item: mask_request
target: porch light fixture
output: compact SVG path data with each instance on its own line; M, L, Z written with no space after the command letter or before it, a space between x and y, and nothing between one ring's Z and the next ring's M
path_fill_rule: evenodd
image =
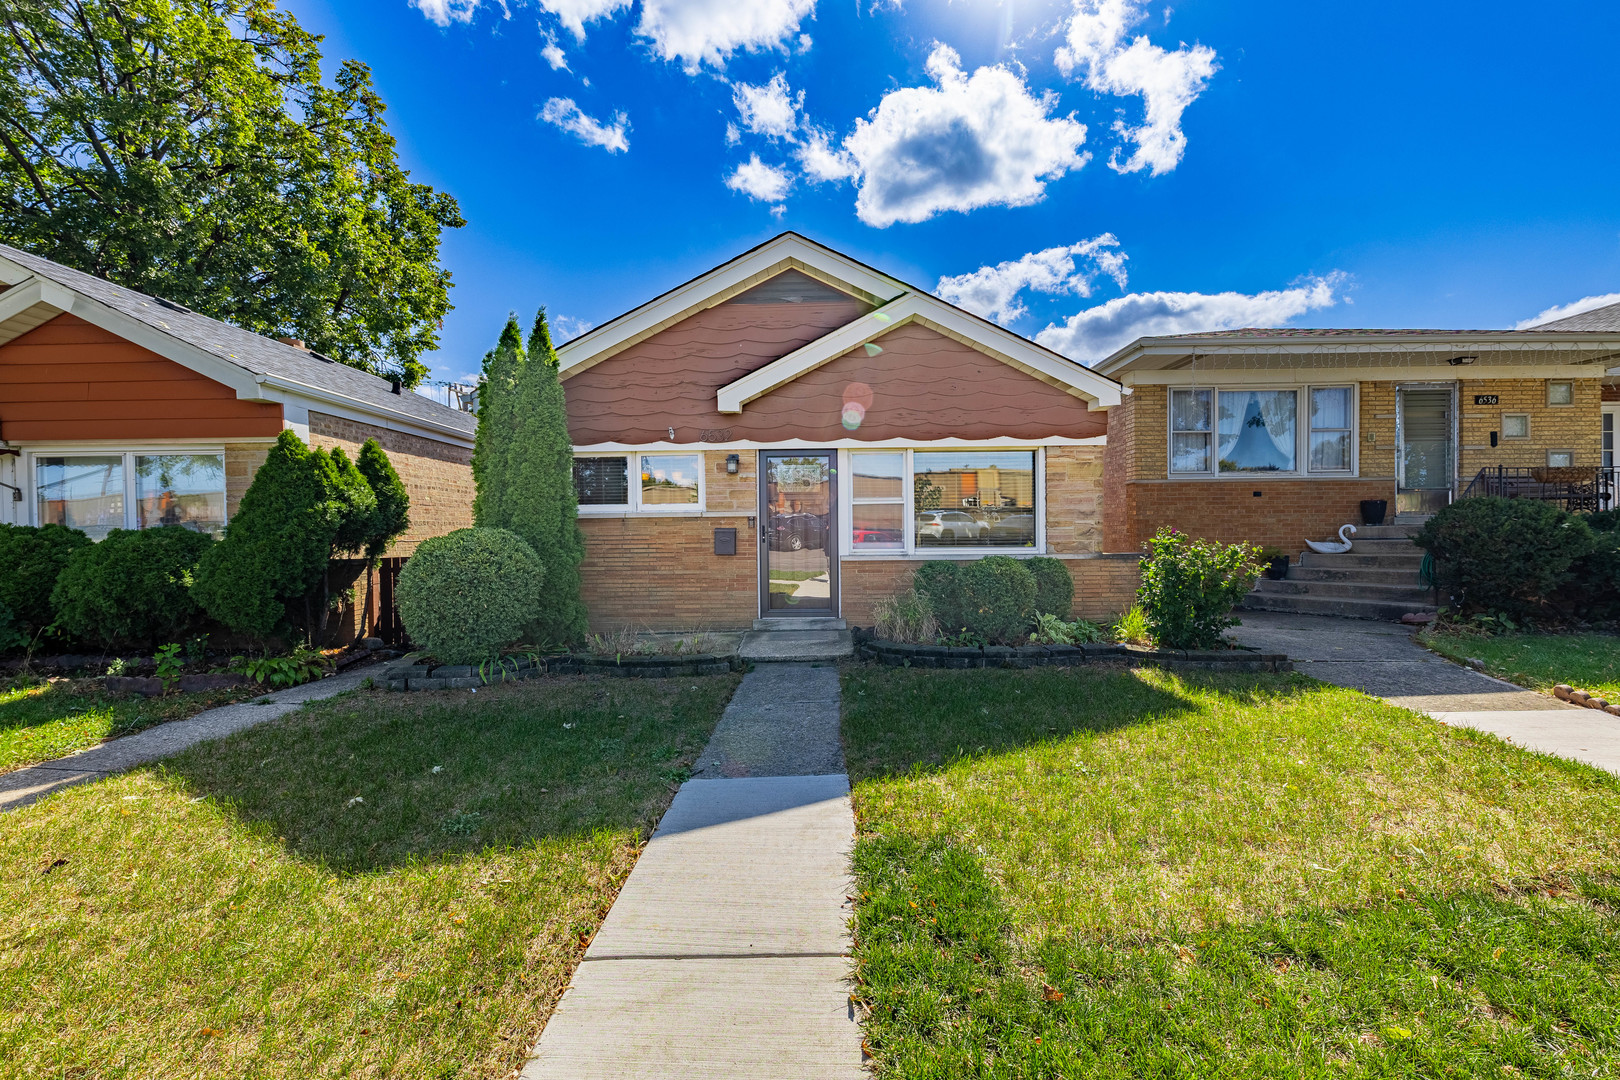
M1472 355L1450 357L1447 362L1452 366L1472 365L1479 357Z
M739 472L740 462L740 456L737 454L729 454L725 460L727 474L731 475L735 475Z

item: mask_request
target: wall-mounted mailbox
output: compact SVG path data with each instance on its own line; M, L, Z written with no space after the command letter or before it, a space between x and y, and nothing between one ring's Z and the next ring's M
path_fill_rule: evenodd
M715 528L714 533L714 555L737 555L737 528Z

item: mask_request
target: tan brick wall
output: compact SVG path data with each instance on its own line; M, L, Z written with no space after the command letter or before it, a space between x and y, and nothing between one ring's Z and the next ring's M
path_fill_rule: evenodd
M1359 502L1364 499L1384 499L1390 503L1389 512L1394 513L1394 483L1387 479L1338 480L1314 479L1228 481L1224 480L1140 482L1130 485L1131 515L1127 540L1136 550L1161 527L1169 526L1195 536L1227 543L1244 542L1275 546L1291 552L1302 549L1304 539L1330 539L1344 523L1360 524Z
M751 626L758 609L757 534L745 515L734 516L655 516L581 517L586 540L586 556L581 568L584 599L593 631L625 627L659 629L733 629ZM713 530L726 527L737 528L737 556L713 555Z
M1108 433L1103 462L1103 492L1102 501L1103 551L1129 550L1128 488L1134 474L1136 455L1135 428L1135 394L1126 394L1120 404L1108 410Z
M1074 616L1099 621L1111 620L1131 606L1139 579L1139 563L1135 556L1062 558L1075 582ZM925 559L846 559L841 564L842 615L851 625L870 626L874 621L872 607L877 600L910 587L913 572Z
M726 458L733 452L709 451L704 453L706 476L705 505L709 512L728 512L753 516L758 512L757 451L736 451L739 458L739 472L734 476L726 472Z
M1575 465L1596 468L1601 462L1601 382L1599 378L1573 380L1573 406L1548 406L1546 379L1460 381L1459 476L1464 487L1483 467L1545 467L1549 450L1573 450ZM1529 414L1530 438L1523 440L1499 439L1498 448L1489 447L1489 432L1502 430L1501 416L1506 413ZM1495 406L1474 406L1474 395L1497 394L1501 401Z
M225 456L227 521L234 518L243 496L250 485L258 469L266 459L271 443L265 441L250 443L229 443L224 446Z
M1052 554L1089 554L1101 550L1103 541L1103 488L1104 446L1078 446L1074 447L1048 447L1045 454L1045 470L1047 551Z
M390 551L390 556L408 556L422 540L471 526L475 490L470 467L471 451L459 446L312 411L309 418L310 444L328 449L341 446L352 459L366 439L375 437L390 459L411 497L411 526Z

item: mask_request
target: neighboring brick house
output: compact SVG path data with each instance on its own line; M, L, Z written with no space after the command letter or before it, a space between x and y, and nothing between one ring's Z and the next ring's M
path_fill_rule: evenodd
M1076 613L1100 618L1126 607L1135 584L1135 558L1103 555L1102 461L1109 409L1120 401L1119 384L1049 350L796 234L786 233L559 348L587 550L583 584L593 626L742 627L759 618L839 617L868 624L874 600L905 585L923 559L1045 554L1064 560L1076 581Z
M1330 539L1344 523L1359 523L1361 500L1386 500L1390 516L1434 511L1498 475L1524 485L1544 478L1596 480L1599 468L1613 469L1615 413L1612 367L1620 353L1620 312L1615 308L1611 325L1567 320L1518 331L1252 329L1139 339L1095 366L1127 388L1125 402L1111 411L1105 489L1105 548L1132 551L1163 525L1225 542L1248 541L1298 551L1306 538Z
M0 246L0 485L0 523L66 523L99 538L112 529L175 523L216 534L224 529L277 433L290 428L314 446L344 446L352 455L367 438L375 437L388 453L412 498L412 526L390 554L406 557L420 540L471 524L473 417L291 343L266 338L11 248Z

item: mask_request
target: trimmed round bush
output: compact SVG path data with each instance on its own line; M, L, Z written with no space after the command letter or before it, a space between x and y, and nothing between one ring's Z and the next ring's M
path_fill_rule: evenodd
M59 577L51 597L59 625L73 637L110 644L157 645L187 636L201 613L190 591L194 574L205 552L216 543L211 536L176 525L140 530L113 530L99 543L76 550Z
M932 560L922 564L914 571L913 588L916 594L926 602L940 630L947 634L958 633L966 627L966 612L962 598L961 563L942 560Z
M1062 561L1051 557L1035 557L1024 560L1024 564L1035 577L1035 595L1034 608L1036 613L1053 615L1062 620L1070 619L1074 601L1074 585L1072 576Z
M90 538L82 531L54 524L37 527L0 524L0 603L10 609L14 625L20 632L31 636L54 621L54 610L51 603L52 591L61 572L75 552L92 545Z
M530 545L510 531L491 528L467 528L424 541L401 569L395 598L402 621L414 643L445 664L476 664L497 657L503 648L513 643L535 622L541 610L544 566Z
M1526 616L1548 613L1551 598L1561 587L1573 581L1575 564L1594 553L1597 544L1592 530L1585 521L1554 504L1538 500L1477 497L1459 500L1434 515L1413 539L1432 555L1443 600L1454 610Z
M1035 615L1036 579L1024 560L1004 555L993 555L965 564L960 572L962 596L968 630L998 644L1023 643L1027 638Z

